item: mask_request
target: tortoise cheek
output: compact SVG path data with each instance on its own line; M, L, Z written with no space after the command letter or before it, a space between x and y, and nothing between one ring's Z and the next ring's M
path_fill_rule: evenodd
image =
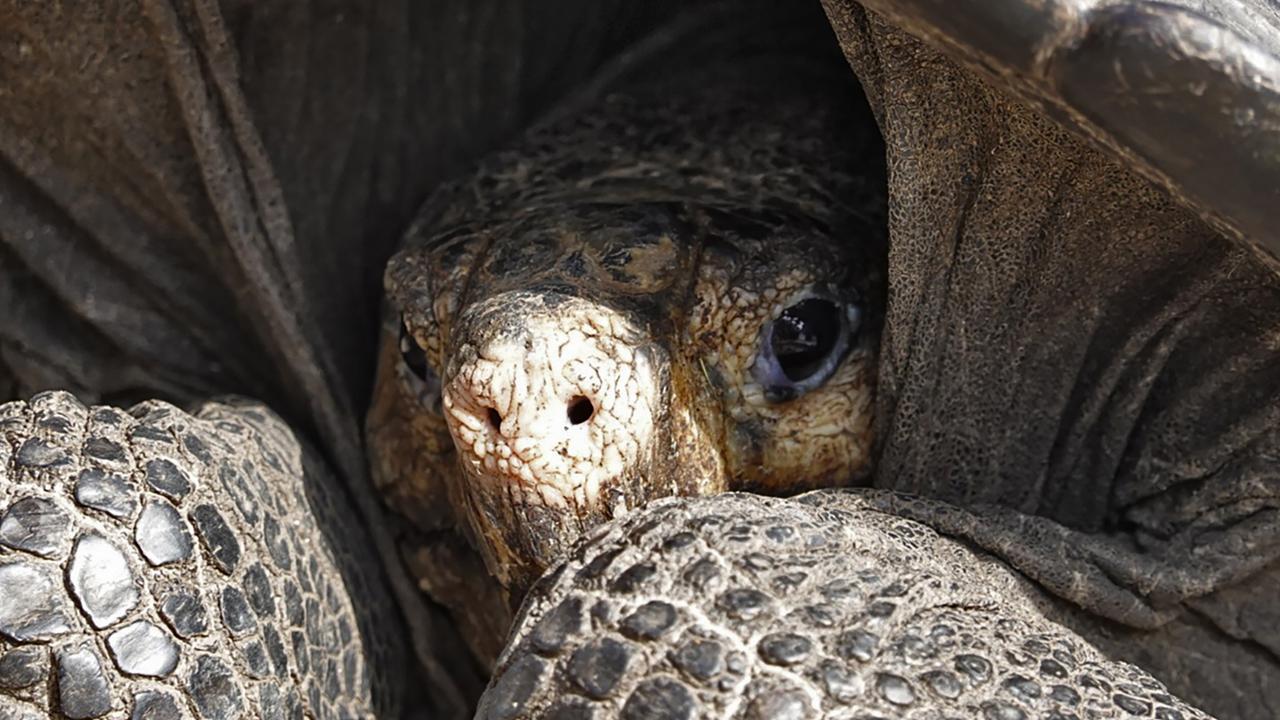
M366 417L365 430L372 479L383 500L399 514L409 519L417 529L427 532L453 527L455 520L448 501L446 478L457 473L455 452L442 416L423 411L420 398L409 395L412 391L400 378L401 359L398 336L385 332L380 344L373 398Z

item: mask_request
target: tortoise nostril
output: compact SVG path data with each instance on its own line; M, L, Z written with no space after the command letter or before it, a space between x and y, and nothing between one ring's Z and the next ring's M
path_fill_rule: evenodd
M590 400L583 396L576 396L570 400L568 408L568 418L571 424L576 425L581 424L589 420L592 416L594 412L594 407Z
M490 424L495 431L500 429L502 420L501 416L495 408L487 408L487 417Z

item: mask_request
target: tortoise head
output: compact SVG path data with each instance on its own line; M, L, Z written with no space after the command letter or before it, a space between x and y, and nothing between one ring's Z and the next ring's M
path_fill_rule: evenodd
M779 494L854 481L868 472L881 269L870 264L856 234L789 212L665 202L549 203L435 232L395 256L385 274L391 303L378 388L381 403L398 405L414 427L413 443L371 443L385 485L443 486L457 516L464 519L491 572L508 589L523 589L586 529L657 497L748 490Z
M869 113L840 58L764 54L748 62L741 53L720 64L633 81L530 130L515 146L483 159L475 173L434 192L386 270L387 312L375 398L367 427L373 471L385 495L428 534L455 518L513 600L587 529L658 497L744 490L776 494L857 481L870 471L875 353L883 307L885 251L883 151ZM438 583L454 569L444 560L417 574L424 583Z

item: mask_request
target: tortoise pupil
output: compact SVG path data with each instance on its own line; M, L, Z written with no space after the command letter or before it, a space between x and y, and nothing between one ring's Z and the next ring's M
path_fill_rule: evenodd
M771 335L771 345L779 366L786 377L793 382L799 382L811 376L821 368L836 344L840 334L841 313L839 308L829 300L810 298L788 307L774 323Z
M427 381L429 370L425 352L413 337L406 326L402 323L400 329L399 345L402 357L409 370L422 380Z

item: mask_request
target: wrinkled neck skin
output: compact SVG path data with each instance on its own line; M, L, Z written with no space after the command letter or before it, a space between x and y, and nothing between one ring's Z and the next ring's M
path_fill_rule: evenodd
M859 95L841 64L803 58L736 58L733 68L712 64L662 82L637 82L572 116L535 129L517 147L488 159L474 176L438 192L429 202L386 272L389 307L369 436L374 474L389 501L429 536L455 520L513 601L590 528L661 496L711 494L739 488L778 494L861 481L870 471L876 346L883 307L883 181L880 149ZM753 373L763 330L789 306L815 296L857 319L846 350L823 385L779 399L766 393ZM398 362L401 321L425 355L429 381L417 380Z
M1276 582L1280 574L1280 362L1280 279L1255 253L1220 236L1183 203L1135 174L1125 163L1095 150L1035 112L852 3L829 0L827 10L883 127L894 208L889 265L894 291L882 345L877 424L882 439L874 485L889 490L885 511L917 519L993 553L1066 603L1074 629L1116 656L1144 666L1178 693L1225 718L1274 716L1278 686Z
M1092 533L1113 533L1153 547L1195 522L1197 502L1205 510L1231 496L1223 470L1256 472L1277 442L1280 332L1280 285L1274 271L1211 229L1191 210L1131 171L911 39L858 11L862 28L836 14L837 28L848 24L850 61L861 76L880 79L866 88L885 133L895 211L890 259L895 301L888 312L878 400L883 442L875 484L967 506L1001 505ZM1218 500L1202 486L1223 483Z

